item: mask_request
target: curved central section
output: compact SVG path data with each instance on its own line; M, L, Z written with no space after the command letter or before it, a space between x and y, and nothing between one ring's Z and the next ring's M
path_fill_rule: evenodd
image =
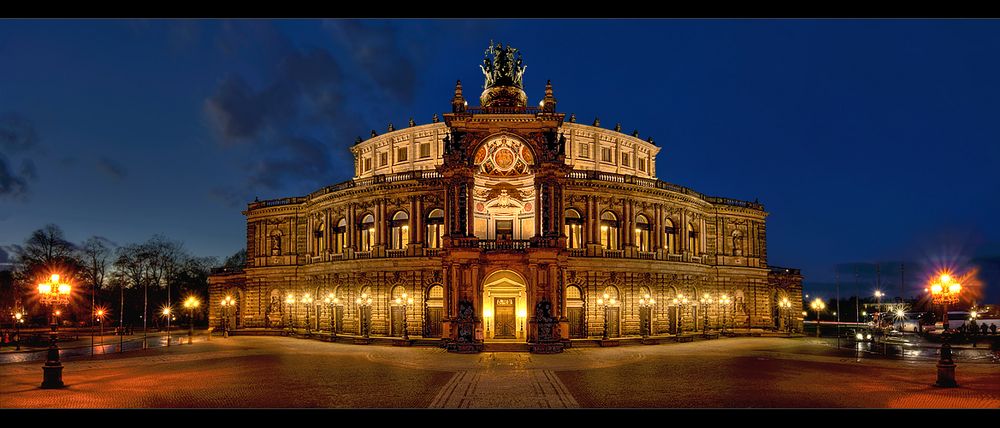
M474 232L479 239L509 241L530 239L535 233L535 210L534 171L535 157L529 147L520 139L512 135L498 134L487 138L477 149L473 160L478 169L474 179Z
M527 313L526 308L526 281L520 274L511 270L499 270L492 273L485 278L483 284L483 317L486 331L484 337L487 341L493 340L502 341L525 341L524 326Z

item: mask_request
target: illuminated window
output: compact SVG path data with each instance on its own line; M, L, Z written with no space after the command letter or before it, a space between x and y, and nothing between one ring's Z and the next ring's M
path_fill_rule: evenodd
M375 223L373 215L368 214L362 218L359 228L360 236L361 240L360 245L360 251L364 252L367 251L371 251L375 240Z
M645 172L646 170L646 159L642 158L639 158L638 161L638 166L640 171Z
M582 243L583 220L579 212L573 209L567 209L565 213L565 233L567 237L567 248L583 248Z
M622 153L622 163L621 161L622 166L626 166L626 167L630 166L630 154L628 153Z
M582 158L589 158L590 156L589 144L583 143L584 144L580 144L579 156Z
M676 253L676 231L673 223L671 219L667 218L664 222L664 249L669 253Z
M420 154L420 158L425 158L430 157L430 143L422 143L419 148Z
M399 162L403 162L407 161L408 157L408 149L405 147L401 147L397 149L397 156L396 161Z
M611 211L607 211L602 214L601 219L600 231L601 245L606 249L611 249L615 250L619 249L619 240L618 236L619 232L619 227L617 218Z
M646 217L642 215L637 215L636 220L635 233L636 237L635 242L639 250L649 252L651 248L650 239L652 228Z
M388 165L388 152L384 152L379 154L379 166L382 167Z
M444 214L442 209L434 209L429 213L427 220L427 248L441 248L444 228Z
M408 214L403 211L399 211L394 214L390 223L390 231L391 237L390 248L395 249L405 249L408 244L409 234L409 223Z
M613 161L612 157L612 153L610 148L601 148L601 157L603 162L611 163Z
M698 233L693 223L688 223L688 248L692 255L696 255L700 254L700 249L698 245Z
M324 238L325 232L325 222L321 221L313 232L315 253L317 256L325 250L325 242Z
M338 223L336 228L333 229L333 251L336 253L342 253L347 244L346 243L346 235L347 223L346 219L342 219Z

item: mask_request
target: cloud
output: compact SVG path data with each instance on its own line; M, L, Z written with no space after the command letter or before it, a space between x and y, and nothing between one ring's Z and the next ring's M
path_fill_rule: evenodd
M209 190L208 195L213 198L232 208L238 207L242 204L248 202L247 200L239 190L229 186L220 186Z
M371 77L376 87L383 90L384 95L403 103L412 103L416 87L417 77L416 57L422 45L411 42L412 38L408 38L400 30L389 25L355 20L324 20L324 27L330 30L335 39L348 49L354 61L363 72L359 74Z
M125 178L128 173L126 168L119 163L112 160L106 157L100 157L97 162L97 166L100 171L108 175L115 180L119 181Z
M0 115L0 147L1 153L6 153L11 154L24 152L36 146L38 141L38 135L31 121L16 113L9 112Z
M32 122L17 113L7 112L0 115L0 199L26 200L30 190L29 183L37 179L37 168L29 155L37 149L39 139L38 134Z

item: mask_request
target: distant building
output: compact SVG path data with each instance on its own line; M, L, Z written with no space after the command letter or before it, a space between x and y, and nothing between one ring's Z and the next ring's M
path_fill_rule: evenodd
M401 127L356 143L351 149L355 166L354 179L301 196L250 203L247 209L247 265L244 271L219 272L211 277L211 316L215 326L221 321L220 298L231 294L239 303L228 313L235 328L304 326L308 311L311 328L358 335L368 320L371 336L402 336L404 309L397 301L404 293L414 301L405 310L407 334L466 343L500 340L548 343L603 336L605 324L610 337L697 331L722 325L771 329L802 328L802 276L797 269L769 267L766 248L766 212L760 203L706 195L656 178L657 145L632 134L581 123L557 111L553 88L549 84L538 107L528 106L515 48L491 47L483 66L487 81L478 107L468 107L460 81L455 87L451 112L429 124ZM372 299L370 310L356 304L361 295ZM301 302L307 292L314 301L306 309ZM725 307L717 302L723 293L732 299ZM333 306L323 302L327 295L339 299ZM706 294L714 300L711 304L698 303ZM795 306L778 308L784 298ZM297 304L284 303L292 295Z

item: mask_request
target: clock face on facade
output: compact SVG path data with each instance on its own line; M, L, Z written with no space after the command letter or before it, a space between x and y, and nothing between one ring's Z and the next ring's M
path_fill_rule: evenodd
M483 142L476 151L474 158L475 165L480 167L479 173L497 176L517 176L529 174L534 161L531 149L518 138L508 135L491 136Z

